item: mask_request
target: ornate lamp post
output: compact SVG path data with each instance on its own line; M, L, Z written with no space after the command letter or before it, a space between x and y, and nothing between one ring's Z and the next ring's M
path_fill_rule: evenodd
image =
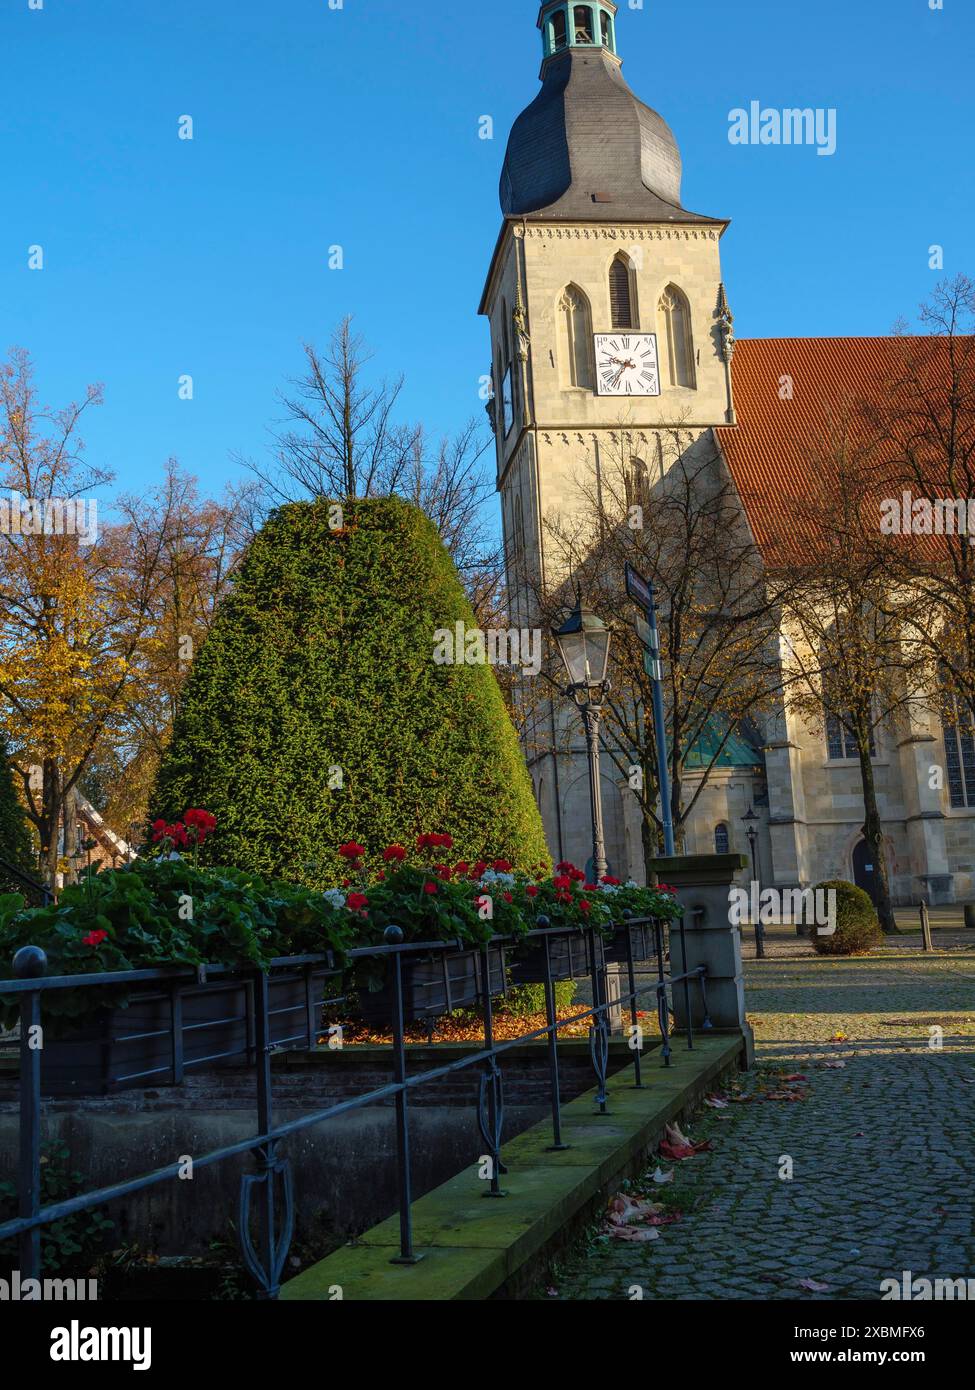
M581 590L577 590L576 605L563 625L552 630L569 678L565 693L571 697L582 713L587 741L591 808L594 881L599 882L607 874L599 768L599 733L604 698L610 687L607 675L611 634L609 629L593 611L583 605Z
M760 881L758 869L757 848L757 827L759 819L751 805L748 812L742 819L747 829L747 837L749 842L752 877L760 892ZM759 917L754 923L756 946L756 958L765 959L764 938L764 929Z

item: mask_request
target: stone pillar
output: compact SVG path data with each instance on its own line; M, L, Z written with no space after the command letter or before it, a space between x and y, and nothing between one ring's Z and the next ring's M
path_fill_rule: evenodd
M682 949L680 922L674 922L670 929L670 971L676 977L703 965L707 967L706 991L709 1017L715 1030L742 1033L749 1067L754 1059L754 1037L746 1019L743 981L740 929L730 921L729 895L737 873L748 866L746 856L735 854L659 858L652 862L660 882L675 888L684 911L683 920L686 964ZM686 1026L684 983L673 986L672 997L677 1027ZM704 1021L700 988L693 981L690 988L691 1021L696 1029Z

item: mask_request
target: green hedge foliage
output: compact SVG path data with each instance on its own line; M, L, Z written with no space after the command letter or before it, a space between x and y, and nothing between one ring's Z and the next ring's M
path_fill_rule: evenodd
M341 882L344 870L336 849L344 842L357 839L367 847L370 866L389 843L412 844L418 832L434 830L452 835L455 855L472 861L503 856L524 872L550 863L525 761L493 672L488 665L437 665L433 659L435 630L477 625L453 564L433 524L417 509L395 498L345 503L340 527L329 501L290 504L278 510L252 544L233 592L223 604L186 683L154 796L153 815L172 819L193 805L215 813L221 832L201 851L201 858L324 887Z

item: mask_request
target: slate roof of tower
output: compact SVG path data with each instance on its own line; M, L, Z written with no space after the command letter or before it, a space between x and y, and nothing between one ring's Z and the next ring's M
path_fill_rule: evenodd
M636 97L623 79L619 62L603 48L573 48L546 62L541 91L514 123L509 137L500 183L501 208L505 216L544 220L643 221L725 225L725 220L692 213L681 206L681 158L675 137L663 118Z

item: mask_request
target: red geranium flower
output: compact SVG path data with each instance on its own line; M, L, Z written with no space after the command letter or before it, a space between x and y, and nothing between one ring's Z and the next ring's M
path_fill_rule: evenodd
M434 872L441 878L446 881L449 881L452 876L452 869L447 865L442 864L434 866Z
M428 881L424 885L423 891L427 894L434 895L438 893L438 886L436 883Z
M94 930L83 938L83 944L94 948L107 938L108 934L106 930Z
M608 874L603 876L601 882L604 884L611 886L618 886L622 882L617 878Z
M509 903L513 902L513 896L510 892L506 891L502 895L505 902Z
M454 867L453 873L459 876L464 876L468 874L470 870L470 865L465 861L459 861Z
M346 905L350 911L359 912L368 908L368 900L366 896L359 892L352 892L347 895Z
M565 861L565 860L558 863L556 866L557 871L567 872L574 869L575 865L570 861Z
M556 890L563 892L570 890L572 879L567 875L559 875L553 881L553 885Z
M382 856L383 860L388 863L397 862L402 862L405 858L407 853L404 847L398 844L393 844L384 849Z
M589 913L591 909L591 903L587 900L581 900L579 904L580 910L584 913Z
M353 841L340 846L338 850L339 855L349 861L358 861L366 854L366 847L359 844Z
M525 888L526 895L533 899L539 891L537 885L527 885Z
M504 859L498 859L494 861L492 866L495 871L501 873L508 873L512 871L512 863Z
M386 876L384 871L379 870L376 875L377 881L385 881Z
M564 904L572 903L572 894L567 891L561 891L557 893L557 901Z
M568 869L569 877L577 881L581 881L585 880L585 874L583 870L575 868Z
M486 861L480 860L476 862L471 871L471 877L477 879L482 877L487 867Z

